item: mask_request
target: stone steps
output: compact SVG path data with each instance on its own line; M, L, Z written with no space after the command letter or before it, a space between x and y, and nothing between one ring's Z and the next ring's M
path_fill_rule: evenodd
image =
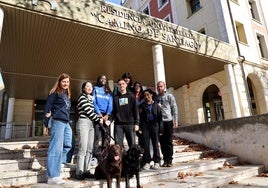
M188 171L189 176L186 173L185 177L177 176L171 176L168 178L152 182L152 183L143 185L147 188L154 188L160 185L164 187L175 188L179 187L182 188L196 187L201 188L217 188L223 186L228 185L233 182L238 182L242 180L258 175L259 171L265 170L263 165L245 165L241 166L239 165L237 166L233 166L233 168L226 168L220 169L218 168L201 171L192 172ZM186 170L191 170L190 168Z
M206 148L199 147L197 144L186 144L184 145L178 145L174 146L174 166L169 168L163 167L157 170L150 169L141 171L140 181L146 188L154 186L155 187L163 185L172 187L172 185L182 187L204 187L209 188L215 186L216 184L220 186L226 185L230 182L255 176L264 171L264 167L261 165L239 165L238 157L234 156L223 155L218 157L214 157L217 151ZM47 151L48 141L41 140L40 142L36 141L24 141L16 143L0 143L0 153L1 157L0 164L0 187L38 187L51 187L45 183L47 179L45 171L46 155ZM83 181L78 181L74 179L75 171L75 163L67 168L62 168L61 176L69 181L59 187L84 187L103 188L107 186L105 180L97 181L94 179L87 179ZM135 187L135 178L132 178L130 182L132 187ZM184 174L189 174L181 180L181 176ZM203 174L195 177L193 174ZM124 187L124 181L122 178L122 187ZM232 167L234 168L226 168L226 166ZM52 187L57 187L54 184Z

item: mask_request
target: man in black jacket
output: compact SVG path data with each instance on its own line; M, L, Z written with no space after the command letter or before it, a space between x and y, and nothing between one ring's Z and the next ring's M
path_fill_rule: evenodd
M118 81L119 93L118 95L114 96L113 103L113 112L114 126L114 130L115 142L118 144L122 147L123 147L123 143L124 135L125 134L128 144L129 148L130 147L135 144L135 131L139 130L138 122L139 124L139 118L138 105L137 107L135 96L131 93L127 92L127 84L124 79L119 79Z

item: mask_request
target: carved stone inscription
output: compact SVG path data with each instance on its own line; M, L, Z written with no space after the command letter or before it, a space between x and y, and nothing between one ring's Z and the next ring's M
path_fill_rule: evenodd
M196 33L192 33L192 31L158 19L150 17L151 16L136 13L132 11L127 11L123 9L118 9L107 4L101 4L99 10L91 11L91 15L95 17L98 22L112 29L120 30L125 32L126 31L142 37L149 38L162 42L167 43L178 46L182 46L193 49L197 52L202 45L196 40Z

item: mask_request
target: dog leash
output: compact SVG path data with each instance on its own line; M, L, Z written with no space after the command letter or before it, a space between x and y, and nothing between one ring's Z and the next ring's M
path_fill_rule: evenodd
M100 127L104 130L105 136L106 137L109 139L106 139L106 146L101 152L99 155L100 155L100 161L102 161L108 156L108 152L110 144L110 139L111 139L116 143L114 144L118 144L113 136L110 135L110 131L106 131L108 130L103 126L105 125L100 125Z

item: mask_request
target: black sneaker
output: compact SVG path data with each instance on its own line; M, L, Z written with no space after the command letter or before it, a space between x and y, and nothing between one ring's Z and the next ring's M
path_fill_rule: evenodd
M166 167L172 167L173 165L171 162L169 163L167 163Z
M84 173L84 177L87 178L94 178L94 175L89 172L85 172L87 173Z
M76 179L79 180L84 180L85 178L84 174L78 174L80 175L76 175Z
M162 165L162 167L167 167L168 163L166 162L165 161Z

